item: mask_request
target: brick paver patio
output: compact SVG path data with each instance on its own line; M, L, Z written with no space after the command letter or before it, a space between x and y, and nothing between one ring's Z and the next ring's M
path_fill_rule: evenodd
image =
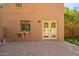
M13 42L0 44L0 55L5 56L78 56L79 54L79 47L68 43L63 41L42 41L38 42Z

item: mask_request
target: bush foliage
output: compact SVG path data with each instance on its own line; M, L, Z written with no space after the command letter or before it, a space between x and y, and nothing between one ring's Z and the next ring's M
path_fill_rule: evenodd
M73 37L79 37L79 11L75 9L70 9L65 7L64 10L64 23L65 21L64 26L65 30L64 31L66 39L67 38L70 37L68 38Z

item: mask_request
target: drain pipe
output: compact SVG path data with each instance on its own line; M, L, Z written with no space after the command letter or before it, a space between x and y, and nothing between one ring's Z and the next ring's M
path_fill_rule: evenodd
M2 19L2 11L3 13L2 9L3 7L3 3L0 3L1 15L1 38L0 42L3 42L3 30Z

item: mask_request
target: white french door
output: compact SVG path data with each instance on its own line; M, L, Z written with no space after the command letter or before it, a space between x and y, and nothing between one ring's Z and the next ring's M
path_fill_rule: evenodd
M42 38L45 39L57 39L57 21L55 20L43 20L42 23Z

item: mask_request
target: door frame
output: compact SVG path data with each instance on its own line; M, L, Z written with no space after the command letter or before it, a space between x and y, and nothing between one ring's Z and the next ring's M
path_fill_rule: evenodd
M58 21L56 19L52 19L55 20L56 20L57 26L57 31L56 29L57 34L56 32L57 38L55 39L47 39L43 37L43 26L42 27L42 40L58 40ZM49 20L42 20L42 26L43 24L43 22L46 21L51 21L53 20L51 19Z

